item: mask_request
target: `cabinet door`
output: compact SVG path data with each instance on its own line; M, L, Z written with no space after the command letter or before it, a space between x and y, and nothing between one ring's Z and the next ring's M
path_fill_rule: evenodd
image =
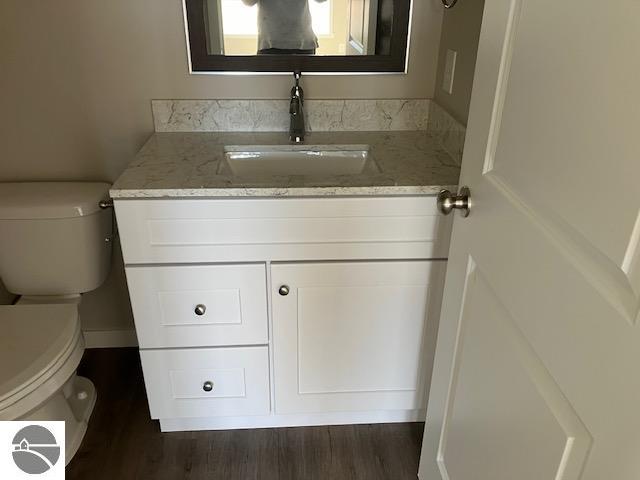
M389 410L412 410L425 408L427 387L431 368L445 263L441 261L395 261L391 262L347 262L292 264L272 264L274 344L276 411L281 414Z

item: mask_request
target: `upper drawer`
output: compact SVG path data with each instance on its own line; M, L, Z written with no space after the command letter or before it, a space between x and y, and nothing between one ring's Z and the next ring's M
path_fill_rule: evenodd
M135 266L126 268L126 273L140 348L267 344L268 338L266 275L264 263L244 265L187 266Z
M416 197L247 199L225 199L116 200L115 205L124 256L126 264L147 263L241 261L377 258L444 258L447 254L451 219L438 215L435 197Z

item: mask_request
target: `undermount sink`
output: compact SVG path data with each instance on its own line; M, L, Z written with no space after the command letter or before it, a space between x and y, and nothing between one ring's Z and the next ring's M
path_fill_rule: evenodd
M226 173L238 176L279 176L298 175L321 176L346 175L356 175L366 173L380 173L379 168L370 154L370 149L368 145L282 145L272 146L225 146L225 159L220 165L218 173L222 174Z

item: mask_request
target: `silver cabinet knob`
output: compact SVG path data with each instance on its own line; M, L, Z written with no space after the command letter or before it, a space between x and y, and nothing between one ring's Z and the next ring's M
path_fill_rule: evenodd
M212 381L206 381L205 383L204 381L203 387L202 387L205 392L210 392L214 389L213 388L214 385Z
M449 215L453 209L460 210L461 215L464 217L468 217L470 212L470 204L469 200L470 196L470 192L469 188L465 186L460 189L458 195L454 195L448 190L443 190L438 194L437 201L437 206L440 212L445 215Z
M206 310L206 306L202 304L198 304L195 308L194 312L195 312L196 315L201 316L205 314Z
M287 285L284 285L280 286L278 291L281 296L286 296L290 293L290 289Z

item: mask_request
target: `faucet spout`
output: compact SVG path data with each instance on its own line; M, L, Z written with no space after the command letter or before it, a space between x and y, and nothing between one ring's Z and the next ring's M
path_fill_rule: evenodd
M304 142L305 134L304 103L304 93L302 88L300 85L301 72L295 72L294 75L295 83L291 91L290 106L290 124L289 135L291 143L300 143Z

